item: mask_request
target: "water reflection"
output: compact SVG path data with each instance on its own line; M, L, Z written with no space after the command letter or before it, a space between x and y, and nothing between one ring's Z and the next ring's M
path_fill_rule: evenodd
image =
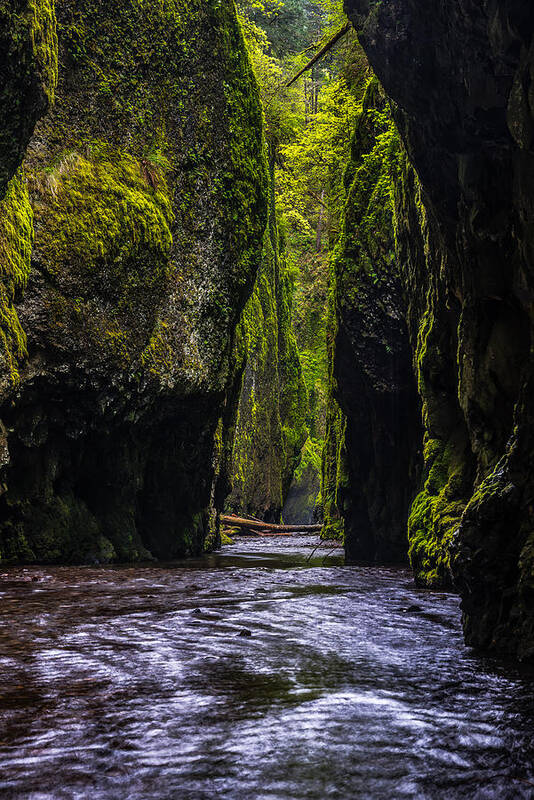
M185 565L115 569L75 568L8 570L0 579L0 795L11 798L106 798L280 799L305 798L534 798L533 700L531 679L495 663L482 661L462 646L457 597L417 593L407 571L345 566L338 554L319 549L310 559L312 540L280 540L240 542L219 555Z

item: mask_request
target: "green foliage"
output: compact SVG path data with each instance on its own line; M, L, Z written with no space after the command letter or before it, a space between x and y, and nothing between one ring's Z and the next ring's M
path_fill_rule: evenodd
M305 2L289 0L277 8L275 4L240 3L244 32L260 86L271 158L275 166L276 214L280 232L281 248L286 266L282 271L286 283L280 291L279 322L286 331L289 359L284 356L283 340L279 341L280 408L286 465L283 471L288 476L294 472L299 494L316 493L320 480L319 453L322 449L326 426L326 405L328 378L328 364L326 342L326 303L329 253L338 235L345 193L343 179L357 107L356 96L348 83L345 67L357 47L353 39L343 44L341 57L333 53L289 89L284 85L306 61L314 48L318 48L346 21L340 0ZM306 421L309 437L302 452L302 405L307 402ZM308 52L295 53L299 46ZM291 355L298 348L298 360ZM270 429L266 420L264 430Z
M290 53L297 52L306 47L310 40L310 15L313 5L303 0L266 0L240 0L239 6L243 13L252 21L265 32L265 36L269 43L269 49L272 49L279 59Z
M273 148L277 149L280 143L290 140L300 120L300 99L298 89L292 88L288 89L285 85L287 81L287 69L281 61L270 53L270 44L264 31L248 14L241 14L241 23L260 90L260 95L264 113L266 139Z
M321 483L321 499L324 522L321 537L325 539L335 539L344 541L344 521L343 516L345 495L349 488L347 469L345 443L346 419L331 393L328 400L325 439L322 454Z
M324 239L326 248L335 239L344 202L343 175L348 156L357 108L356 101L344 78L340 77L325 84L319 94L318 111L290 142L281 147L282 165L277 172L277 201L279 213L285 218L288 240L294 245L309 250L318 249L316 237L318 221L326 216L324 223L328 236Z
M307 422L311 437L321 441L325 434L327 390L328 361L326 340L328 270L327 255L305 252L300 255L292 254L297 270L294 280L293 301L293 325L299 349L302 372L308 395L308 407Z
M228 505L234 510L273 520L279 520L282 507L307 431L305 426L306 392L302 378L297 348L291 324L291 287L283 261L280 257L276 226L272 219L265 236L262 263L252 296L245 309L238 334L238 346L243 352L246 363L234 435L232 462L232 492Z
M326 39L344 23L345 19L340 0L239 0L240 11L264 31L271 51L278 57L282 59L308 49L313 41L318 46L322 39Z
M323 535L329 538L344 538L344 514L348 509L351 493L359 491L360 487L350 486L345 442L346 424L345 417L337 402L338 391L334 375L334 365L339 318L344 307L358 308L361 302L360 292L368 282L378 283L384 273L387 279L395 256L392 251L393 239L394 188L399 169L400 148L397 133L386 106L385 99L375 78L369 75L367 67L363 63L350 105L354 125L348 162L343 180L348 189L343 217L343 230L332 259L328 298L328 312L326 322L329 368L326 426L326 438L323 455L322 488L324 515Z

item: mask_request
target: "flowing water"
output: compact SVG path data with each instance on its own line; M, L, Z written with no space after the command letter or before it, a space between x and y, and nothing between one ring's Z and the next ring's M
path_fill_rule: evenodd
M90 568L12 569L0 576L0 797L34 800L85 798L92 800L212 800L220 798L243 800L438 798L534 798L533 685L529 677L479 658L463 646L456 596L416 592L407 570L343 566L342 558L323 549L312 555L313 539L240 540L220 554L185 564L124 568Z

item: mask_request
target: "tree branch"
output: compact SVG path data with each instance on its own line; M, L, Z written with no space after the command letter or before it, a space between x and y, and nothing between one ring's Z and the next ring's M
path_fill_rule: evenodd
M288 88L295 82L330 50L351 28L351 23L348 22L333 36L331 38L311 60L286 84L286 88Z
M306 193L315 200L328 212L331 210L328 207L321 198L312 191L310 190L306 190Z

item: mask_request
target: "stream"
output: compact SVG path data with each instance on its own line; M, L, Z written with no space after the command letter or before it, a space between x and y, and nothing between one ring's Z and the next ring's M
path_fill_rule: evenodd
M532 678L502 664L477 656L463 645L457 596L416 591L408 570L344 565L340 552L324 546L313 552L318 540L308 537L239 540L218 553L187 563L125 567L4 568L0 577L0 798L120 800L216 800L245 800L439 798L534 798L534 696Z

